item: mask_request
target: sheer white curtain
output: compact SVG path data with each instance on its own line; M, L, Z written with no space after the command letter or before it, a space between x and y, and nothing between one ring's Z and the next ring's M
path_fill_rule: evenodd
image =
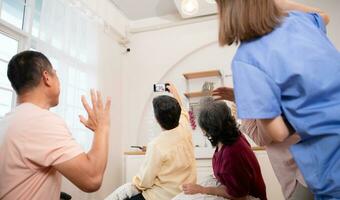
M32 48L43 52L48 56L57 72L61 82L61 96L59 106L53 110L65 119L73 135L77 141L81 143L85 150L88 150L92 141L92 134L79 123L78 114L85 114L81 104L80 95L89 93L89 89L96 86L96 73L95 66L97 62L97 36L96 32L98 28L95 22L88 16L79 9L74 7L64 0L43 0L40 18L40 29L38 32L37 38L32 40Z
M96 70L97 58L97 32L99 29L96 22L78 8L73 6L66 0L43 0L40 18L40 27L35 39L32 39L32 48L44 53L48 56L57 72L61 82L61 95L59 105L52 110L64 118L72 134L79 143L83 146L86 151L90 148L92 141L93 134L84 127L79 121L78 115L82 114L86 115L80 100L81 95L88 94L90 88L95 88L97 76ZM71 194L74 199L93 199L91 195L81 192L65 180L63 183L63 190Z

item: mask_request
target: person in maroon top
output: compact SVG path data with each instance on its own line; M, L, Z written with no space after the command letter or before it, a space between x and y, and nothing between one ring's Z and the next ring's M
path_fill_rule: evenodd
M243 135L238 129L236 122L231 113L230 109L224 101L216 101L212 98L208 98L202 103L198 121L201 128L212 144L216 149L212 161L214 174L217 180L221 183L221 187L205 187L195 184L183 184L183 190L185 194L195 194L199 193L218 196L230 199L242 199L257 198L263 200L267 200L265 184L263 180L259 164L249 144Z

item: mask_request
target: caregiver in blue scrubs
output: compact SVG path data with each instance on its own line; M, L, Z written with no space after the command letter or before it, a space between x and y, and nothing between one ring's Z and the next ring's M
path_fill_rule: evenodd
M328 16L320 10L285 0L227 0L217 0L220 21L219 40L221 46L239 44L238 50L232 62L235 95L238 111L238 117L242 119L257 119L263 132L272 137L275 141L280 142L284 140L289 136L289 132L282 116L283 115L301 137L301 142L291 147L291 151L309 187L314 194L316 199L340 199L340 54L327 37L325 27L329 20Z

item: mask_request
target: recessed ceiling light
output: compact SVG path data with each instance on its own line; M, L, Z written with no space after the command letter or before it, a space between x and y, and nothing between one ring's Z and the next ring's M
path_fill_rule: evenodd
M192 15L196 14L199 10L199 5L197 0L182 0L181 6L182 10L183 13L187 15Z
M206 0L206 2L212 4L216 4L216 0Z

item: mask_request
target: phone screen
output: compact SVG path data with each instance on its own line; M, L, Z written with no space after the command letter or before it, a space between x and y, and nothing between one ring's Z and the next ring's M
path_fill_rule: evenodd
M154 84L154 92L164 92L168 89L166 89L166 84Z

